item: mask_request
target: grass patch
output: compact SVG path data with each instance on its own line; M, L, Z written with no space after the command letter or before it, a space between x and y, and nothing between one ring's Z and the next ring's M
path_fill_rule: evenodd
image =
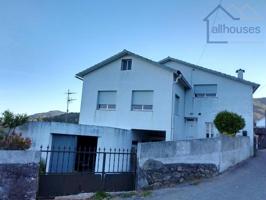
M134 191L130 191L132 192L121 193L119 196L119 197L124 198L129 198L134 196L138 194Z
M96 192L94 196L91 197L91 200L98 200L111 199L111 195L105 192L99 191L101 192Z
M151 195L153 193L151 191L147 190L142 192L141 193L142 198L143 197L147 197Z

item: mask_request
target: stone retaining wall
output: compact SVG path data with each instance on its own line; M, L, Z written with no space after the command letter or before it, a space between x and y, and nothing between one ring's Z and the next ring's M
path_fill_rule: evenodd
M144 163L143 167L138 169L138 187L141 188L154 189L162 187L170 186L185 182L202 178L207 178L212 177L218 174L219 172L217 168L214 164L163 164L162 162L154 160L148 160Z
M36 194L38 187L38 172L38 164L32 163L30 164L0 164L0 194L1 200L32 200L36 199Z
M38 188L38 180L39 168L40 152L30 151L11 151L4 150L6 151L0 151L0 200L32 200L36 199L36 196Z

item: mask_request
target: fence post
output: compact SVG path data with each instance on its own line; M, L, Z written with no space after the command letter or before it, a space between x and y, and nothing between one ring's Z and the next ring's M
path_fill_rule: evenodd
M103 155L102 170L102 188L104 191L105 187L105 170L106 156L105 147L104 150Z

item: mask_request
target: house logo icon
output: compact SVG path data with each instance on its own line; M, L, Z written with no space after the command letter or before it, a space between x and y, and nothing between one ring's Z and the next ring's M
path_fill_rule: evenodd
M209 19L213 16L216 17L217 13L219 10L229 17L231 19L236 21L241 19L236 17L235 17L225 9L222 5L219 5L209 13L209 14L202 20L206 22L206 27L207 39L207 43L211 43L224 44L228 43L228 41L220 41L216 40L218 41L213 40L213 42L210 38L211 28L210 24L211 20ZM214 22L215 24L215 20L214 18Z
M257 25L251 24L246 21L245 20L240 20L240 17L237 17L232 14L221 5L219 5L211 11L203 20L206 24L206 37L207 43L214 44L226 44L230 42L247 42L254 41L254 35L261 33L261 27ZM244 13L247 14L251 14L251 12L247 12L249 13ZM219 19L219 22L216 21ZM242 19L242 15L241 18Z

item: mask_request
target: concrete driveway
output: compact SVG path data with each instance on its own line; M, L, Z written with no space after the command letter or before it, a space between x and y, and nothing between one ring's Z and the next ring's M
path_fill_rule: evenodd
M151 200L216 200L266 200L266 151L258 151L257 157L249 159L249 160L230 170L221 175L211 179L205 180L197 184L183 185L178 186L173 188L156 190L151 193L153 194L144 199Z

